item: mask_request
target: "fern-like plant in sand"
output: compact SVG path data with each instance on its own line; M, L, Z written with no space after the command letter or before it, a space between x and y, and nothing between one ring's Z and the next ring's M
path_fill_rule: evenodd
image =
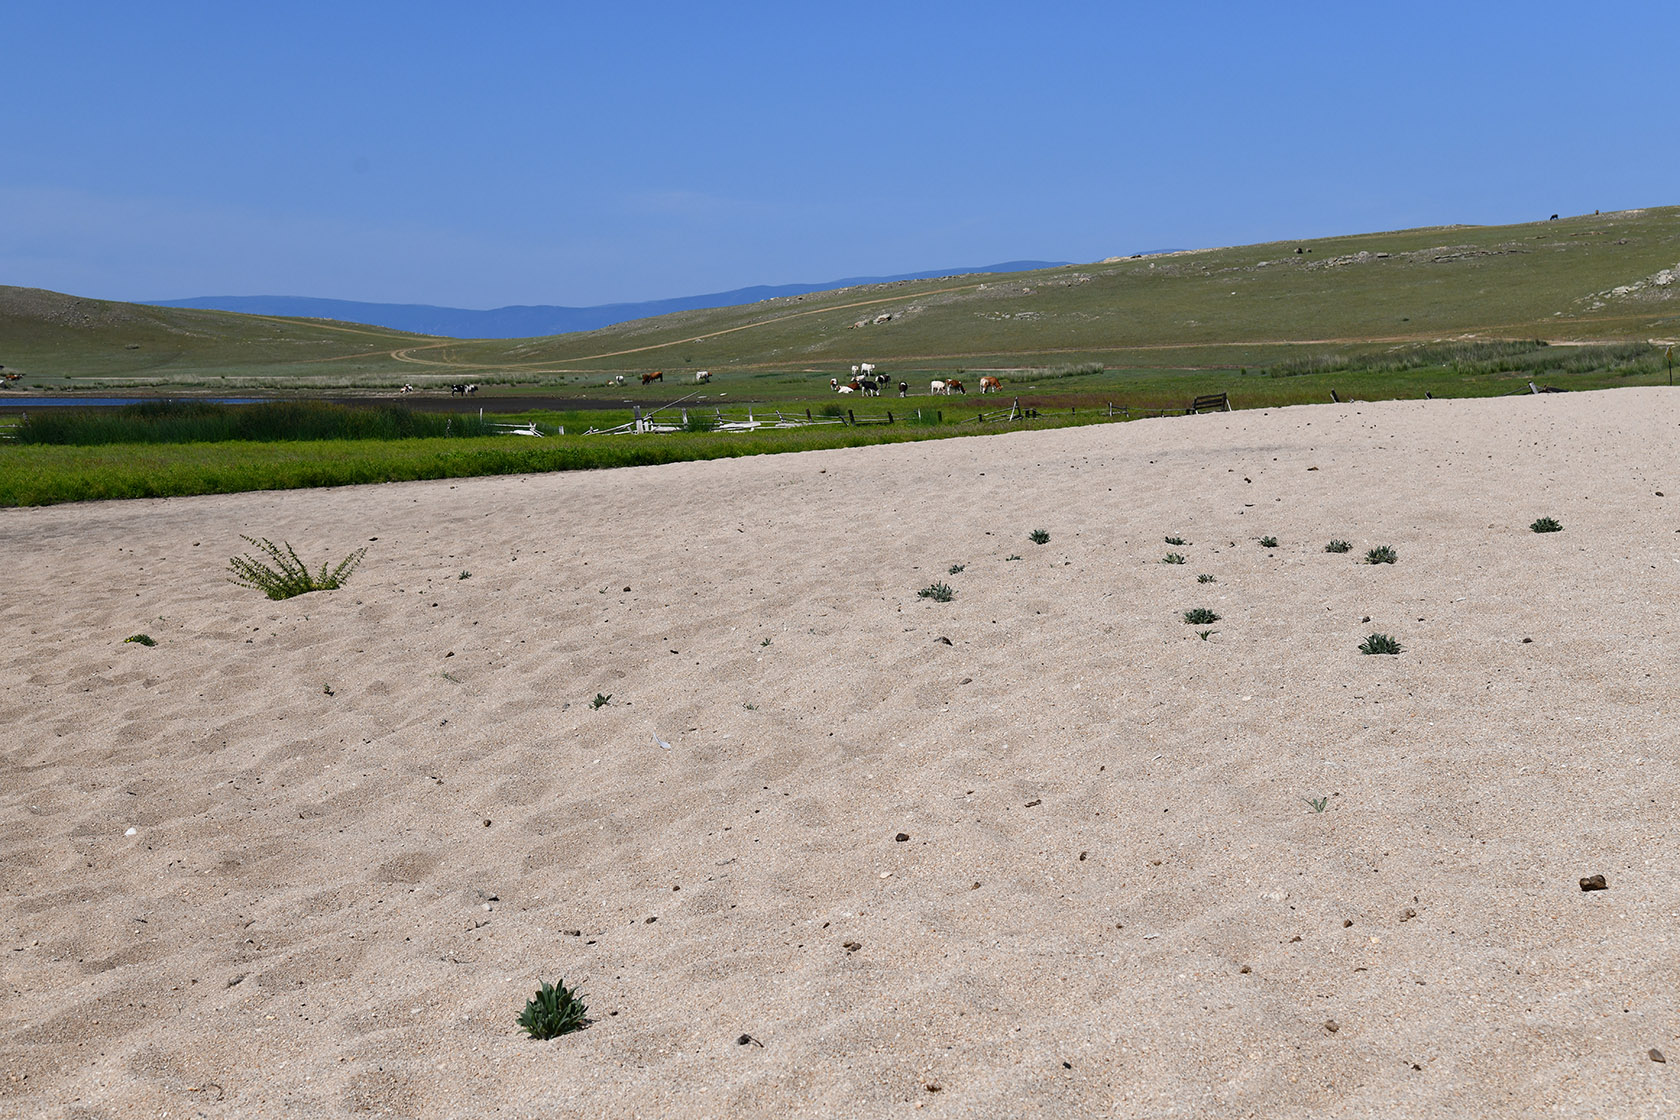
M230 558L231 582L255 588L273 600L280 600L315 591L337 589L346 580L359 564L367 551L365 547L356 550L330 570L324 561L318 572L311 572L288 543L277 545L265 538L259 539L241 535L244 540L269 559L244 555Z
M533 1039L546 1040L581 1029L587 1024L587 1008L579 992L566 986L562 979L557 985L543 981L515 1022Z

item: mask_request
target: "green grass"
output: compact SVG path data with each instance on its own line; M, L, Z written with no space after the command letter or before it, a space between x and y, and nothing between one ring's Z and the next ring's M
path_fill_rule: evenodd
M919 597L931 599L936 602L950 602L954 597L954 590L948 585L941 581L917 591Z
M28 445L176 444L233 441L257 442L433 438L462 438L495 434L493 427L476 415L452 415L416 411L396 406L353 407L317 401L279 401L248 405L223 405L208 401L159 401L114 408L41 408L29 413L13 432L17 443Z
M155 647L158 643L150 635L143 633L137 633L124 639L124 643L133 643L148 647Z
M71 501L190 495L632 466L995 433L975 427L912 430L901 425L832 427L737 433L529 438L503 437L448 439L308 441L171 444L120 444L91 447L0 445L0 506L42 505ZM1035 427L1067 427L1066 420Z
M1205 584L1210 584L1216 582L1216 577L1210 574L1204 573L1197 576L1198 583Z
M1048 543L1050 539L1050 535L1048 531L1043 529L1034 529L1029 534L1029 538L1033 544L1042 545Z
M1180 537L1174 536L1169 536L1165 538L1165 543L1173 546L1183 546L1187 544L1186 540Z
M1395 655L1403 652L1403 646L1395 639L1389 635L1378 633L1373 633L1362 642L1358 647L1361 653L1372 655Z
M557 985L542 982L517 1019L517 1024L531 1039L546 1040L582 1029L587 1023L587 1006L579 992L566 986L562 979Z
M1262 547L1269 548L1274 548L1278 546L1278 539L1274 536L1267 536L1260 538L1259 542Z
M1351 551L1352 546L1348 541L1337 539L1333 539L1325 546L1324 551L1327 553L1342 554Z
M1530 526L1531 531L1538 533L1545 533L1558 532L1562 530L1562 525L1555 519L1548 517L1543 517L1533 522Z
M1397 554L1392 547L1385 545L1369 549L1365 557L1365 563L1373 565L1384 564L1394 564L1397 560Z
M1173 565L1181 565L1187 562L1183 554L1175 553L1168 553L1163 558L1162 563Z
M1221 616L1210 609L1204 608L1194 608L1183 612L1183 621L1188 624L1197 625L1206 625L1220 620Z

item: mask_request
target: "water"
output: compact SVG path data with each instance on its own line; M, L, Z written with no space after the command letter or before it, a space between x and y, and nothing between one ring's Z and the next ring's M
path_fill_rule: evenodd
M22 409L42 407L116 407L174 400L174 398L142 397L73 397L15 396L8 394L0 394L0 409ZM195 397L190 400L222 404L246 404L265 403L266 398L207 398Z

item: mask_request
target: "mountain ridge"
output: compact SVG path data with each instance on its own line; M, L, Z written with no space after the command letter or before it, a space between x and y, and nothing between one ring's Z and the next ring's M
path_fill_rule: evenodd
M1063 266L1066 262L1013 261L982 267L935 270L881 277L856 277L815 284L757 285L728 291L665 299L575 307L552 305L511 305L482 311L422 304L392 304L293 296L210 296L173 300L135 301L145 306L226 311L249 314L333 320L388 328L424 335L465 339L531 338L599 329L621 323L683 311L702 310L754 303L769 299L840 290L855 286L966 275L1018 272Z

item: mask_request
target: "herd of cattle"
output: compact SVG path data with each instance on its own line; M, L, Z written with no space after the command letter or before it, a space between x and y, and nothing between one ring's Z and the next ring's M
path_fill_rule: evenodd
M830 378L831 389L840 394L858 393L867 396L879 396L882 390L892 384L889 374L879 373L871 362L851 366L851 381L843 383L837 378ZM962 381L952 378L930 381L930 393L935 395L966 394L966 389ZM986 375L979 378L979 392L984 393L1001 391L1001 383L999 377ZM462 396L476 393L478 384L453 384L450 388L451 395ZM657 370L640 374L641 385L664 381L663 371ZM707 369L695 372L694 381L698 384L710 384L711 374ZM902 380L897 383L898 395L903 398L909 396L909 384ZM404 385L399 392L405 395L419 391L412 385ZM625 375L616 375L615 382L619 387L626 383Z
M857 393L866 396L877 396L893 382L888 374L878 372L873 363L862 363L851 366L851 380L843 383L837 378L830 378L831 389L841 395ZM962 381L953 378L930 381L930 393L935 395L966 394L966 388ZM987 375L979 377L979 392L984 393L1002 391L999 377ZM641 385L664 381L663 371L657 370L640 374ZM699 384L709 383L712 375L707 370L696 371L694 381ZM902 380L897 383L898 395L903 398L909 396L909 384ZM615 375L615 383L621 386L626 383L625 375Z

